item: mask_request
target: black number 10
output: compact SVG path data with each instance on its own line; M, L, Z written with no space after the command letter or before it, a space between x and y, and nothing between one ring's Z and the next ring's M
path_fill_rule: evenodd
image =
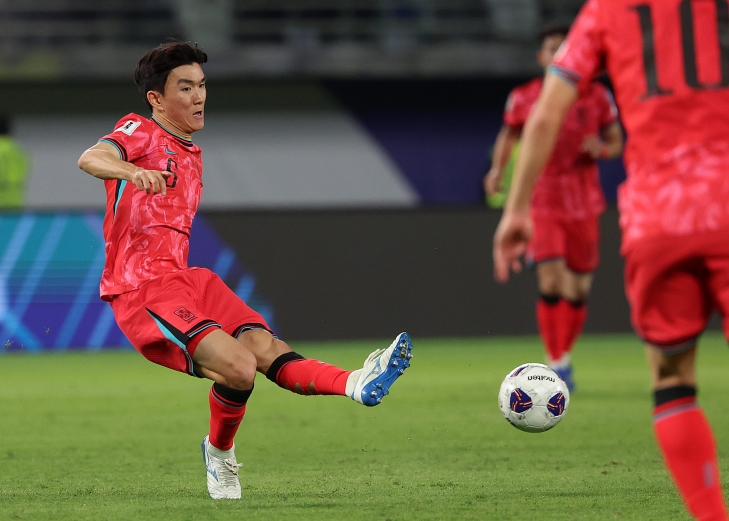
M692 2L697 0L683 0L680 4L681 38L683 54L684 72L686 83L694 89L707 90L729 86L729 2L725 0L698 0L699 1L713 1L716 8L717 24L720 55L721 78L719 84L707 84L701 83L698 76L695 44L694 19L692 8ZM647 88L643 98L671 94L672 90L659 86L656 64L654 33L652 18L651 6L647 4L641 4L632 7L637 13L639 17L643 42L643 57Z

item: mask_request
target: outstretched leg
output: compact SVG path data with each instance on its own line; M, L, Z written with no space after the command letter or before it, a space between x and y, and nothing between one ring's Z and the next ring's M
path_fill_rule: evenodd
M241 334L239 340L257 359L257 370L279 386L292 392L305 395L335 395L348 396L360 403L371 406L379 404L384 396L389 393L389 388L410 364L412 344L407 333L401 333L389 347L371 354L365 362L363 368L355 371L348 371L315 359L308 359L294 352L283 342L264 330L249 330Z

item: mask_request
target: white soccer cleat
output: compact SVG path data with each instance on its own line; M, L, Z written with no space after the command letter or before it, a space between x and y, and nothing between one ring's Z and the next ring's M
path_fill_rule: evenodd
M347 380L346 392L354 401L367 406L375 406L381 403L383 397L389 394L389 388L394 382L410 365L412 343L409 334L402 332L387 349L378 350L370 354L364 364L363 368L352 372Z
M238 469L243 465L237 463L234 451L234 445L229 451L223 451L212 446L209 442L209 436L206 436L203 440L201 445L204 461L206 465L207 475L207 485L210 496L214 499L241 499L241 490L238 473Z

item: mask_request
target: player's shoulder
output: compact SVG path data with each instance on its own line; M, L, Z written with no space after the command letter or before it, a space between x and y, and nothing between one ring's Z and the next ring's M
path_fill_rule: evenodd
M117 122L113 133L119 133L131 136L140 131L148 133L153 129L153 121L135 113L129 113Z

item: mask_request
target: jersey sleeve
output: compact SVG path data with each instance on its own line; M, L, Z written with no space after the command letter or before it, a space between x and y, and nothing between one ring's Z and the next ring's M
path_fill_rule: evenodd
M147 149L151 138L151 133L147 126L148 120L136 114L131 113L118 121L113 132L101 138L100 142L106 142L116 147L123 161L132 162L142 156Z
M522 128L526 121L528 114L528 108L524 102L524 98L518 89L514 89L508 96L504 111L503 120L504 124L510 127L519 129Z
M565 40L558 51L549 69L549 73L556 74L582 91L594 77L605 69L605 50L604 35L601 22L599 0L588 0L580 11L571 28Z

